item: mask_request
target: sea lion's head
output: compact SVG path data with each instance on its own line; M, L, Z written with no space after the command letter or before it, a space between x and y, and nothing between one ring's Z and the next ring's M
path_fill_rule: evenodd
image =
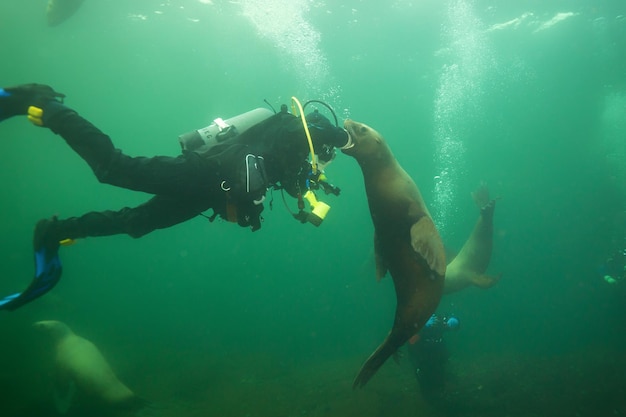
M39 321L34 323L33 325L36 329L41 330L45 333L51 337L56 340L60 339L68 335L73 333L71 329L64 323L59 321L53 320L48 320L44 321Z
M391 154L386 142L381 134L366 124L347 119L344 123L344 127L350 136L352 145L341 150L342 152L355 158L362 165L365 163L377 161L386 161Z

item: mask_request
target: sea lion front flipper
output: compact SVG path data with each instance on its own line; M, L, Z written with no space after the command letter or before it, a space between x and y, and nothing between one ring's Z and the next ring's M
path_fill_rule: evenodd
M410 233L412 246L415 252L425 259L431 269L441 276L445 275L446 266L445 257L445 253L443 245L435 226L431 218L423 215L417 222L412 225Z
M375 232L374 237L374 251L376 267L376 278L378 282L385 276L387 272L387 268L384 261L380 251L380 244L376 234Z

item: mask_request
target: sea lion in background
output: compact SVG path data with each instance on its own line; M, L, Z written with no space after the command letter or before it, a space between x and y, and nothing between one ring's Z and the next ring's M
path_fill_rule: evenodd
M394 324L388 336L363 365L354 381L353 387L363 387L389 357L397 351L402 345L419 331L434 312L442 295L446 267L444 246L416 184L399 164L382 136L375 130L366 125L347 119L344 124L353 143L342 151L357 160L362 170L368 202L375 231L374 242L377 279L381 279L389 270L394 283L397 300Z
M97 407L105 406L118 408L131 409L139 407L145 402L140 399L125 385L117 378L110 366L97 347L91 342L75 334L66 324L59 321L39 321L33 324L35 328L41 330L51 337L54 344L54 361L56 376L56 385L55 400L59 412L64 413L71 409L74 391L89 403Z
M489 198L489 192L486 184L482 184L472 195L476 204L480 210L480 215L470 236L458 254L449 264L446 271L444 289L444 294L449 294L463 289L471 285L483 288L488 288L496 284L501 276L493 277L485 274L491 258L493 242L493 218L496 200Z
M47 6L47 10L46 14L48 26L52 27L58 25L66 20L72 16L79 8L83 1L84 0L49 0Z

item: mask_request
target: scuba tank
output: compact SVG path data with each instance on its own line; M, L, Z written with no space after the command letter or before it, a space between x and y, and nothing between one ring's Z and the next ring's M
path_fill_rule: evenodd
M237 136L256 124L265 120L275 114L267 108L257 108L252 110L225 120L218 118L214 120L211 124L205 127L180 135L178 139L183 152L188 151L202 151L224 141Z

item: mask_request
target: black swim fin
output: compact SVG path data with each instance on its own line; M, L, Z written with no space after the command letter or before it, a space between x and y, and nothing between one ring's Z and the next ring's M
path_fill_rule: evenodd
M53 288L60 279L62 271L62 267L58 252L58 247L53 249L43 246L35 252L35 276L33 280L26 290L20 293L13 294L0 299L0 310L14 310L35 299L41 296Z

